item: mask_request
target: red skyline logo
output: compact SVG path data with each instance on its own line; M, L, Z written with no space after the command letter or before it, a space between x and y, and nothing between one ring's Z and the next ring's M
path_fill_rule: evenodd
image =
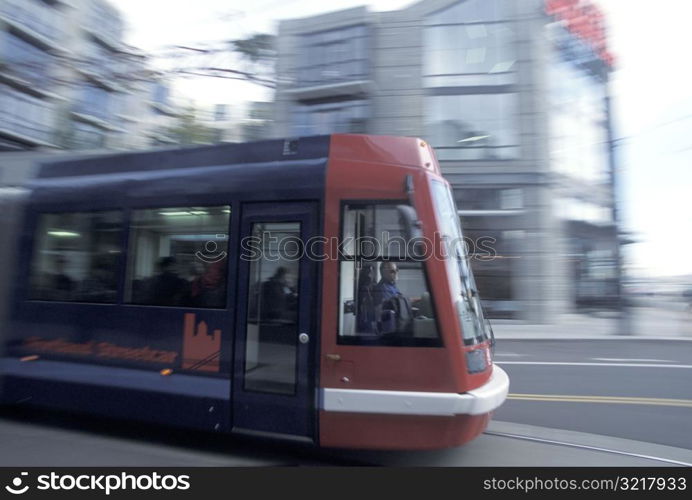
M206 321L201 321L196 324L196 315L193 313L185 313L183 335L184 335L182 369L212 372L219 372L220 360L221 329L215 329L210 333Z

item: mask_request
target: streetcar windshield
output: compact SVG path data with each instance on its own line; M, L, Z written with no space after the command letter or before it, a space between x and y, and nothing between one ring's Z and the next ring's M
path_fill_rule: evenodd
M486 324L479 295L470 265L456 208L449 187L441 181L432 180L432 197L438 221L440 225L439 230L441 238L444 244L444 255L447 266L447 273L450 280L450 286L465 345L469 345L481 342L487 339L490 333L486 331Z

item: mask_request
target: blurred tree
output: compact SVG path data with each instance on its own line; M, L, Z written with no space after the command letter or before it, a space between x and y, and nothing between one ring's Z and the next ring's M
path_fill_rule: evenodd
M176 142L182 145L203 144L212 144L218 141L218 135L216 130L201 123L197 119L197 110L191 105L184 113L180 115L178 124L166 130L167 135Z
M202 47L179 46L178 49L186 51L184 56L185 64L174 66L174 71L184 75L205 76L219 78L242 80L269 88L275 88L276 84L275 78L276 44L276 36L269 34L258 33L242 39L231 40L220 46Z
M258 33L244 39L235 40L231 42L236 52L253 63L273 63L276 57L276 36L269 34Z

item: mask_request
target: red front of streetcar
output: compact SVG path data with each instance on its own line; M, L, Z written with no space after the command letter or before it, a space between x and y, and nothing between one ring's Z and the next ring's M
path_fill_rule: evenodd
M320 361L319 440L322 446L390 449L424 449L456 446L471 440L486 428L492 410L504 401L508 388L508 376L491 362L491 333L485 320L464 249L456 213L447 182L442 177L431 147L421 139L349 135L332 135L326 183L324 235L328 242L338 242L337 257L325 260L323 272ZM387 274L399 276L388 281Z

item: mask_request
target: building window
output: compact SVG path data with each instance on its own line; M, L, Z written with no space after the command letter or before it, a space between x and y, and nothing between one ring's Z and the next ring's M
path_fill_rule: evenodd
M98 1L89 2L90 10L88 14L88 26L98 27L99 34L106 37L111 41L118 41L122 40L124 25L118 10L106 2Z
M29 137L35 140L46 142L51 142L51 128L54 116L54 109L52 105L40 99L18 91L8 86L0 85L0 128L9 130L17 134Z
M607 123L605 101L606 90L604 82L570 59L570 55L564 52L559 47L553 46L548 67L548 88L549 146L551 163L559 173L588 182L603 182L607 180L608 163Z
M0 15L4 16L13 22L25 27L53 41L58 41L65 35L59 27L64 26L65 20L63 15L56 7L56 2L45 2L41 0L3 0L0 4Z
M466 188L453 190L460 210L468 211L481 210L518 210L522 209L524 205L523 198L523 190L519 188L498 189L496 188Z
M465 85L505 85L515 83L516 59L513 47L514 34L509 23L494 23L490 24L476 24L429 26L425 29L424 83L426 87L449 87Z
M426 24L449 24L474 23L492 21L499 21L507 18L506 10L507 0L465 0L443 9L436 12L427 17Z
M482 160L513 159L519 157L519 140L516 122L518 99L515 87L517 70L514 27L508 2L500 0L467 0L427 16L424 22L424 54L423 81L428 90L425 105L425 135L437 150L439 160Z
M613 224L611 208L596 204L576 198L568 197L556 199L554 212L560 219L574 221L578 221L597 226L605 226Z
M574 303L578 307L600 307L617 306L618 300L618 289L616 251L612 237L606 233L599 233L588 227L578 223L572 223L568 226L569 236L569 262L571 266L572 278L570 282Z
M516 126L516 120L518 104L518 97L516 93L503 94L459 95L435 95L425 97L425 123L426 137L435 149L440 160L480 160L511 159L519 156L519 132Z
M112 81L123 80L127 78L128 70L124 68L125 57L118 55L92 39L84 42L82 48L84 52L82 57L76 61L76 66L86 73L92 74L107 81Z
M369 104L367 100L348 100L326 103L296 105L293 118L291 135L300 136L334 133L365 133L367 129L367 121L369 113Z
M307 34L301 36L299 53L300 57L296 72L298 84L302 87L307 87L347 81L354 81L366 79L368 74L368 35L366 26L361 25Z
M229 119L229 112L228 105L224 104L216 104L214 110L214 121L225 121Z
M31 44L7 31L0 32L0 58L6 71L10 74L27 81L42 88L46 88L50 86L49 73L54 58L47 52Z
M465 231L471 265L484 308L489 318L513 318L520 310L520 304L514 292L515 282L519 273L518 266L520 262L522 241L524 237L524 231L514 229L516 223L509 217L485 216L463 216L462 221Z
M487 85L507 85L515 82L516 63L515 36L512 23L507 21L509 15L503 11L507 3L494 0L467 0L429 16L425 19L424 38L424 86L430 87L480 86Z
M115 303L117 292L117 273L121 252L122 213L117 211L43 214L39 217L36 235L31 277L31 299L38 300L71 301L109 303Z
M104 130L94 125L78 121L74 121L73 124L73 134L71 140L71 148L84 150L89 149L100 149L105 147L106 143L106 134Z
M126 292L126 302L136 304L172 306L223 308L226 303L226 278L230 206L209 207L180 207L133 210L130 234L128 272L128 282Z
M103 88L99 86L84 82L81 86L78 93L77 99L74 105L74 111L78 113L94 117L106 121L110 118L112 102L111 93Z
M169 97L170 91L169 87L165 84L161 82L156 82L151 84L151 99L154 103L165 106L169 106Z

